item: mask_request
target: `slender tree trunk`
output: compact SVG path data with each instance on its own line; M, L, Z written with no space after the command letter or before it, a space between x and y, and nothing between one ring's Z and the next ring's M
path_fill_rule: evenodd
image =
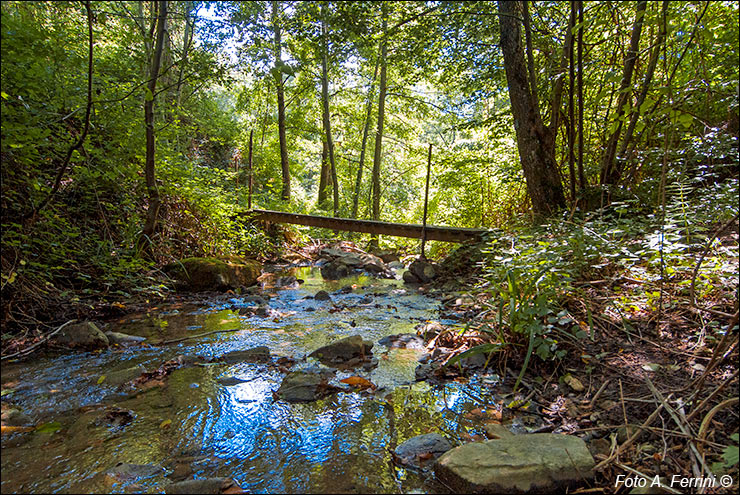
M601 166L601 184L616 184L621 174L621 165L616 163L616 155L617 147L622 128L621 118L624 114L629 101L632 76L638 55L639 45L647 1L643 0L637 3L635 22L634 21L629 48L625 58L625 65L619 91L614 119L617 123L615 129L608 138Z
M549 129L552 136L555 137L560 124L562 95L564 86L565 78L557 76L563 74L567 70L570 54L573 49L573 41L574 37L572 33L572 25L569 25L567 30L559 69L556 75L556 81L553 90L553 95L552 99Z
M620 146L619 156L626 157L632 154L633 148L630 149L630 153L628 155L627 150L631 143L635 128L641 114L641 107L645 100L653 78L662 46L665 41L666 29L666 23L668 0L662 2L662 21L655 45L652 50L640 92L636 101L634 110L632 114L624 137Z
M185 24L183 38L183 43L181 60L179 65L178 78L176 89L176 99L177 107L180 107L181 103L183 76L185 68L187 64L188 54L192 43L194 27L194 18L191 14L192 6L193 1L187 0L184 2Z
M278 124L280 148L280 153L282 177L282 199L286 201L290 201L290 173L287 149L284 84L282 68L281 49L281 28L278 14L279 8L279 2L276 0L272 0L272 20L274 32L275 68L275 72L278 106Z
M366 146L372 115L372 107L375 89L375 83L378 71L380 60L380 53L376 59L375 69L368 93L366 115L364 123L361 148L359 164L356 179L355 187L352 210L352 218L357 218L359 199L366 152Z
M533 101L524 52L522 47L521 32L518 19L523 18L523 6L520 2L506 1L499 1L501 45L504 56L504 63L517 138L517 144L528 191L535 214L548 214L565 206L565 198L552 151L547 144L554 142L539 116L539 112L532 105Z
M523 14L523 22L525 29L525 37L527 61L527 67L529 75L530 92L532 100L532 106L541 121L541 116L539 106L539 102L537 82L534 60L530 19L528 6L529 2L526 0L522 0Z
M382 141L383 137L385 100L387 88L387 33L386 4L383 2L383 19L382 23L383 35L381 42L380 67L380 74L378 107L377 128L376 132L372 174L372 220L379 220L380 216L380 173L382 150Z
M576 129L574 105L575 95L575 68L574 51L571 43L569 54L569 112L568 153L570 196L571 202L575 205L576 197L575 151L575 135ZM576 6L574 2L571 2L571 9L569 21L569 32L572 32L576 18Z
M577 83L578 89L578 164L579 184L582 192L586 186L583 163L583 155L584 127L583 114L584 110L583 89L583 0L577 0L578 10L578 56L577 60L578 68L578 79Z
M326 201L327 199L327 187L330 177L330 167L328 157L328 146L324 134L322 138L321 169L320 170L320 180L318 194L318 207L321 209L327 209Z
M334 150L334 144L331 131L331 127L329 97L328 84L329 86L328 67L328 54L329 50L328 41L328 35L326 23L327 13L327 3L323 2L321 8L321 14L322 20L321 24L322 36L322 90L323 126L330 166L330 173L332 181L333 195L333 213L335 217L338 216L339 202L339 189Z
M152 58L149 79L144 107L145 115L146 141L145 178L149 204L145 223L142 231L139 246L149 246L148 252L152 254L151 247L152 237L155 230L160 207L160 197L155 175L155 147L154 108L156 88L161 62L165 36L166 36L166 26L168 2L164 0L159 0L155 46Z

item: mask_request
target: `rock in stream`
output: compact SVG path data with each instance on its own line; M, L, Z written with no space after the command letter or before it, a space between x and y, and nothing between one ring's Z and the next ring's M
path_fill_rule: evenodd
M495 440L469 443L451 450L439 458L435 465L435 475L454 491L473 493L547 493L571 489L593 477L594 460L583 440L573 436L544 433L506 437Z

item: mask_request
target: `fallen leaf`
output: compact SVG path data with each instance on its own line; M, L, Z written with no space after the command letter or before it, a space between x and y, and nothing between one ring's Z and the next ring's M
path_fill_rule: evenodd
M51 422L43 423L35 428L35 431L41 433L55 433L61 429L61 424L55 420Z
M373 389L373 390L377 388L375 384L366 379L362 377L356 376L353 376L340 380L340 382L362 389L369 388Z
M25 426L14 426L0 425L0 434L7 434L19 432L26 432L33 431L35 427Z
M433 456L434 455L430 452L424 452L426 453L421 453L417 455L418 459L421 461L423 461L431 459Z
M574 377L569 373L563 376L563 381L569 386L576 392L581 392L585 390L585 388L581 381Z
M172 422L172 420L170 419L166 419L160 423L160 428L165 429L165 428L169 428Z
M98 385L102 384L105 380L106 379L106 375L102 375L98 378L97 383Z

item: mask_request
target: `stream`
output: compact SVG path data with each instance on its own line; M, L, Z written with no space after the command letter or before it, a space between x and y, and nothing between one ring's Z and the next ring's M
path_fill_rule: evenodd
M390 349L377 342L388 334L415 333L418 324L439 318L440 302L396 280L357 276L334 282L323 280L316 267L296 267L275 275L294 275L305 283L286 288L264 287L270 310L268 317L239 313L239 309L256 305L238 294L197 305L175 305L152 308L149 313L128 315L104 328L160 341L222 329L233 330L160 346L112 347L101 352L78 352L2 366L3 388L13 392L3 397L43 426L31 432L2 435L2 492L90 493L95 492L131 493L136 492L161 493L172 482L195 478L224 477L233 479L245 491L294 493L323 492L437 493L446 491L429 472L394 466L391 453L400 443L416 435L436 432L457 445L483 433L483 426L501 403L494 395L497 376L480 376L436 386L416 381L414 372L425 349ZM273 396L286 372L273 363L215 363L206 361L232 351L267 345L275 360L285 356L296 360L290 371L321 366L307 354L319 347L353 334L373 342L377 368L338 371L332 382L347 390L313 402L291 404ZM138 364L151 371L179 355L204 357L203 365L178 368L167 377L166 385L132 395L107 379ZM338 380L358 374L378 387L357 392ZM320 301L311 297L322 289L330 293L332 301Z

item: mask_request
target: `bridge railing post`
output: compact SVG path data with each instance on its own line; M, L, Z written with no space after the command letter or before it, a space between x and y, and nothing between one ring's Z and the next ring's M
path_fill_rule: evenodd
M431 167L432 149L432 142L429 145L426 181L424 201L423 220L422 224L421 245L421 259L426 259L425 254L426 232L427 217L428 199L430 176Z

